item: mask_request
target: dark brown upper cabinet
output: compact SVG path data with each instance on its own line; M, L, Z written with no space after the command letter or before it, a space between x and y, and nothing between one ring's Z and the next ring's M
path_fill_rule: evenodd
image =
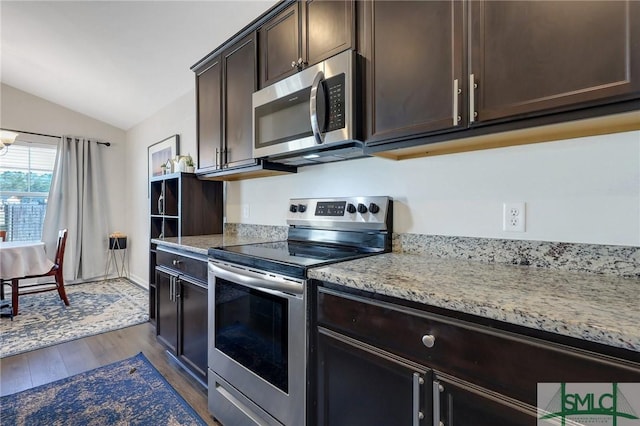
M297 72L305 67L319 62L344 50L355 47L355 5L353 1L333 0L307 0L293 3L263 24L258 32L260 59L260 88L265 87Z
M252 134L252 95L256 88L256 44L255 33L252 34L231 47L223 53L224 71L223 75L224 99L224 125L223 130L225 145L223 151L223 162L226 167L234 167L254 163L252 148L253 141Z
M258 34L260 49L260 87L264 87L274 82L293 74L297 72L296 63L301 56L299 8L298 4L294 3L271 19L261 27Z
M206 68L201 72L196 75L197 101L197 138L198 142L197 157L197 165L199 170L206 170L218 168L219 158L219 154L222 144L222 125L221 121L222 90L221 82L222 76L222 66L219 56L213 58Z
M370 1L361 3L364 7L359 15L359 49L364 59L365 85L365 140L369 142L406 137L463 125L461 98L464 87L462 33L463 6L461 2L445 1Z
M220 55L212 58L196 76L198 119L197 125L198 137L198 173L255 163L252 154L252 94L256 88L256 55L255 32L225 49Z
M358 3L358 49L363 57L365 139L368 153L385 153L394 158L408 158L442 152L451 152L528 142L504 140L502 142L474 137L637 110L640 99L640 1L465 1L367 1ZM619 121L607 124L624 130L632 118L621 117ZM588 135L567 127L568 137ZM544 141L544 130L538 130L537 141Z
M471 15L471 51L469 69L469 77L477 87L470 103L471 113L478 113L470 120L480 122L552 110L561 110L629 96L640 93L640 3L636 1L483 1L469 3Z

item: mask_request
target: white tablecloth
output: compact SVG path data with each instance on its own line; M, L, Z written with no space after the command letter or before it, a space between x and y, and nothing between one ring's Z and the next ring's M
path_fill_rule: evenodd
M43 274L49 271L55 264L46 256L44 243L39 241L20 241L18 242L0 242L0 278L5 279L18 278L26 276Z

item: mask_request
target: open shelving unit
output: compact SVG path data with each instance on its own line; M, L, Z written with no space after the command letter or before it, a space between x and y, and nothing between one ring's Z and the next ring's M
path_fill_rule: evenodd
M158 239L197 235L218 234L223 232L223 182L217 181L199 180L195 174L185 173L174 173L150 178L150 239ZM150 243L149 282L149 317L151 322L155 324L156 292L155 272L156 262L156 243Z

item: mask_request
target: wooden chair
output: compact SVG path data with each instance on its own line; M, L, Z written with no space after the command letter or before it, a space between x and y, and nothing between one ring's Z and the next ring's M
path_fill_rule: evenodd
M64 301L65 305L69 306L69 302L64 288L63 271L63 262L67 237L67 229L59 230L54 266L46 274L23 277L11 280L12 294L13 316L18 315L18 297L24 295L44 292L49 291L57 290L61 300ZM36 283L19 286L19 281L23 279L29 279L43 277L52 275L56 281L52 283Z

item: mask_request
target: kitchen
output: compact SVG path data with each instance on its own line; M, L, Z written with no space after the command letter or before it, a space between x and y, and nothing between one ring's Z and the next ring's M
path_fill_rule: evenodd
M638 247L640 239L638 170L640 170L639 135L637 129L629 131L573 138L550 142L395 161L382 158L368 158L301 168L294 174L226 183L225 217L227 223L251 224L284 227L286 223L282 212L290 198L388 194L394 201L394 232L398 234L416 234L451 237L472 243L480 239L500 239L530 241L547 241L577 244ZM114 168L122 167L121 173L114 173L113 184L108 186L112 199L124 199L128 214L116 214L116 227L127 231L133 243L131 253L131 278L142 285L148 282L148 208L146 167L140 167L141 159L146 158L148 145L172 134L181 134L181 153L197 153L196 132L195 91L190 91L145 120L125 131L93 122L93 129L115 142L121 142L112 152ZM33 117L61 116L76 124L78 129L89 128L89 121L48 102L3 84L3 126L19 128L25 127L56 134L57 123L33 122ZM526 202L526 231L522 233L507 233L502 229L503 202ZM30 116L4 106L23 104ZM127 188L123 195L119 188Z

